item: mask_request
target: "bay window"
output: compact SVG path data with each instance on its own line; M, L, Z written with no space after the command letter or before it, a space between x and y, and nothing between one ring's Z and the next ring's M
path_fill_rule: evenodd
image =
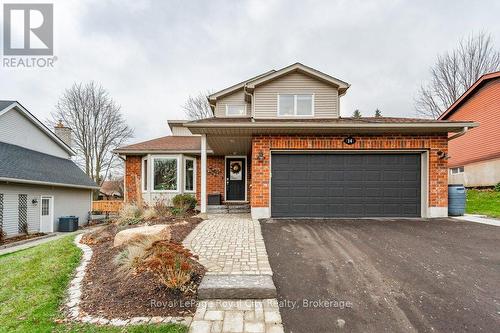
M178 191L178 176L179 171L178 164L178 157L153 157L153 191Z
M278 94L278 116L313 116L314 110L314 94Z

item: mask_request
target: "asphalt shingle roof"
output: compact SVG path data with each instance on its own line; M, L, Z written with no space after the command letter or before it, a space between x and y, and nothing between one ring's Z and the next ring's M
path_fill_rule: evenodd
M1 100L0 101L0 110L2 110L8 106L14 103L15 103L15 101Z
M166 136L164 137L158 138L121 147L115 150L118 152L135 151L143 150L148 151L201 151L201 140L200 136Z
M92 180L71 160L57 157L28 149L18 146L0 142L0 178L7 178L39 182L45 182L78 187L97 187L97 184Z

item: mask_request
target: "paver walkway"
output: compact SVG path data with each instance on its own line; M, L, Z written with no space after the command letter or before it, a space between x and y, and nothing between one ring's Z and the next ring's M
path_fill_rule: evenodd
M182 243L200 257L199 260L208 270L207 274L259 274L272 275L272 271L270 267L264 242L262 236L259 222L256 220L252 220L249 214L209 214L208 219L199 224L188 236Z
M197 226L184 241L184 245L190 249L199 256L199 260L208 270L207 274L218 275L272 275L271 269L261 231L260 223L256 220L252 220L249 214L209 214L207 219ZM241 333L245 332L284 333L277 299L263 299L231 300L215 299L200 301L189 330L190 333L217 333L226 332Z
M264 299L262 300L213 300L200 302L190 327L190 333L219 333L230 332L241 333L246 332L279 333L284 333L277 301L276 299Z

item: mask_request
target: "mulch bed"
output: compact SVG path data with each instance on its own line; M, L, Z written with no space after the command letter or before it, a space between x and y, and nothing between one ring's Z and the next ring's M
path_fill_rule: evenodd
M118 273L118 266L114 263L114 259L123 247L113 248L113 240L118 228L114 224L102 229L103 238L97 245L90 245L93 251L93 256L87 268L83 284L81 309L90 314L106 318L125 318L137 316L184 316L191 315L196 311L197 288L206 270L200 263L196 266L191 290L184 293L169 290L158 282L150 272L145 272L131 276L127 278ZM150 221L146 224L171 224L171 240L180 243L203 219L192 217L179 218L169 217Z
M38 232L36 233L31 233L26 235L22 235L6 238L1 241L0 240L0 245L4 245L20 241L39 237L47 235L44 233Z

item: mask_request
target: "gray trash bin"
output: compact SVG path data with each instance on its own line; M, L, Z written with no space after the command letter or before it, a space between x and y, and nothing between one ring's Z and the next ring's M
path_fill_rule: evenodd
M448 216L460 216L464 215L465 211L466 199L466 191L465 187L461 184L450 184L448 187Z
M61 217L59 218L59 222L58 231L61 232L69 232L76 231L78 228L78 224L79 218L75 216L64 216L66 217Z

